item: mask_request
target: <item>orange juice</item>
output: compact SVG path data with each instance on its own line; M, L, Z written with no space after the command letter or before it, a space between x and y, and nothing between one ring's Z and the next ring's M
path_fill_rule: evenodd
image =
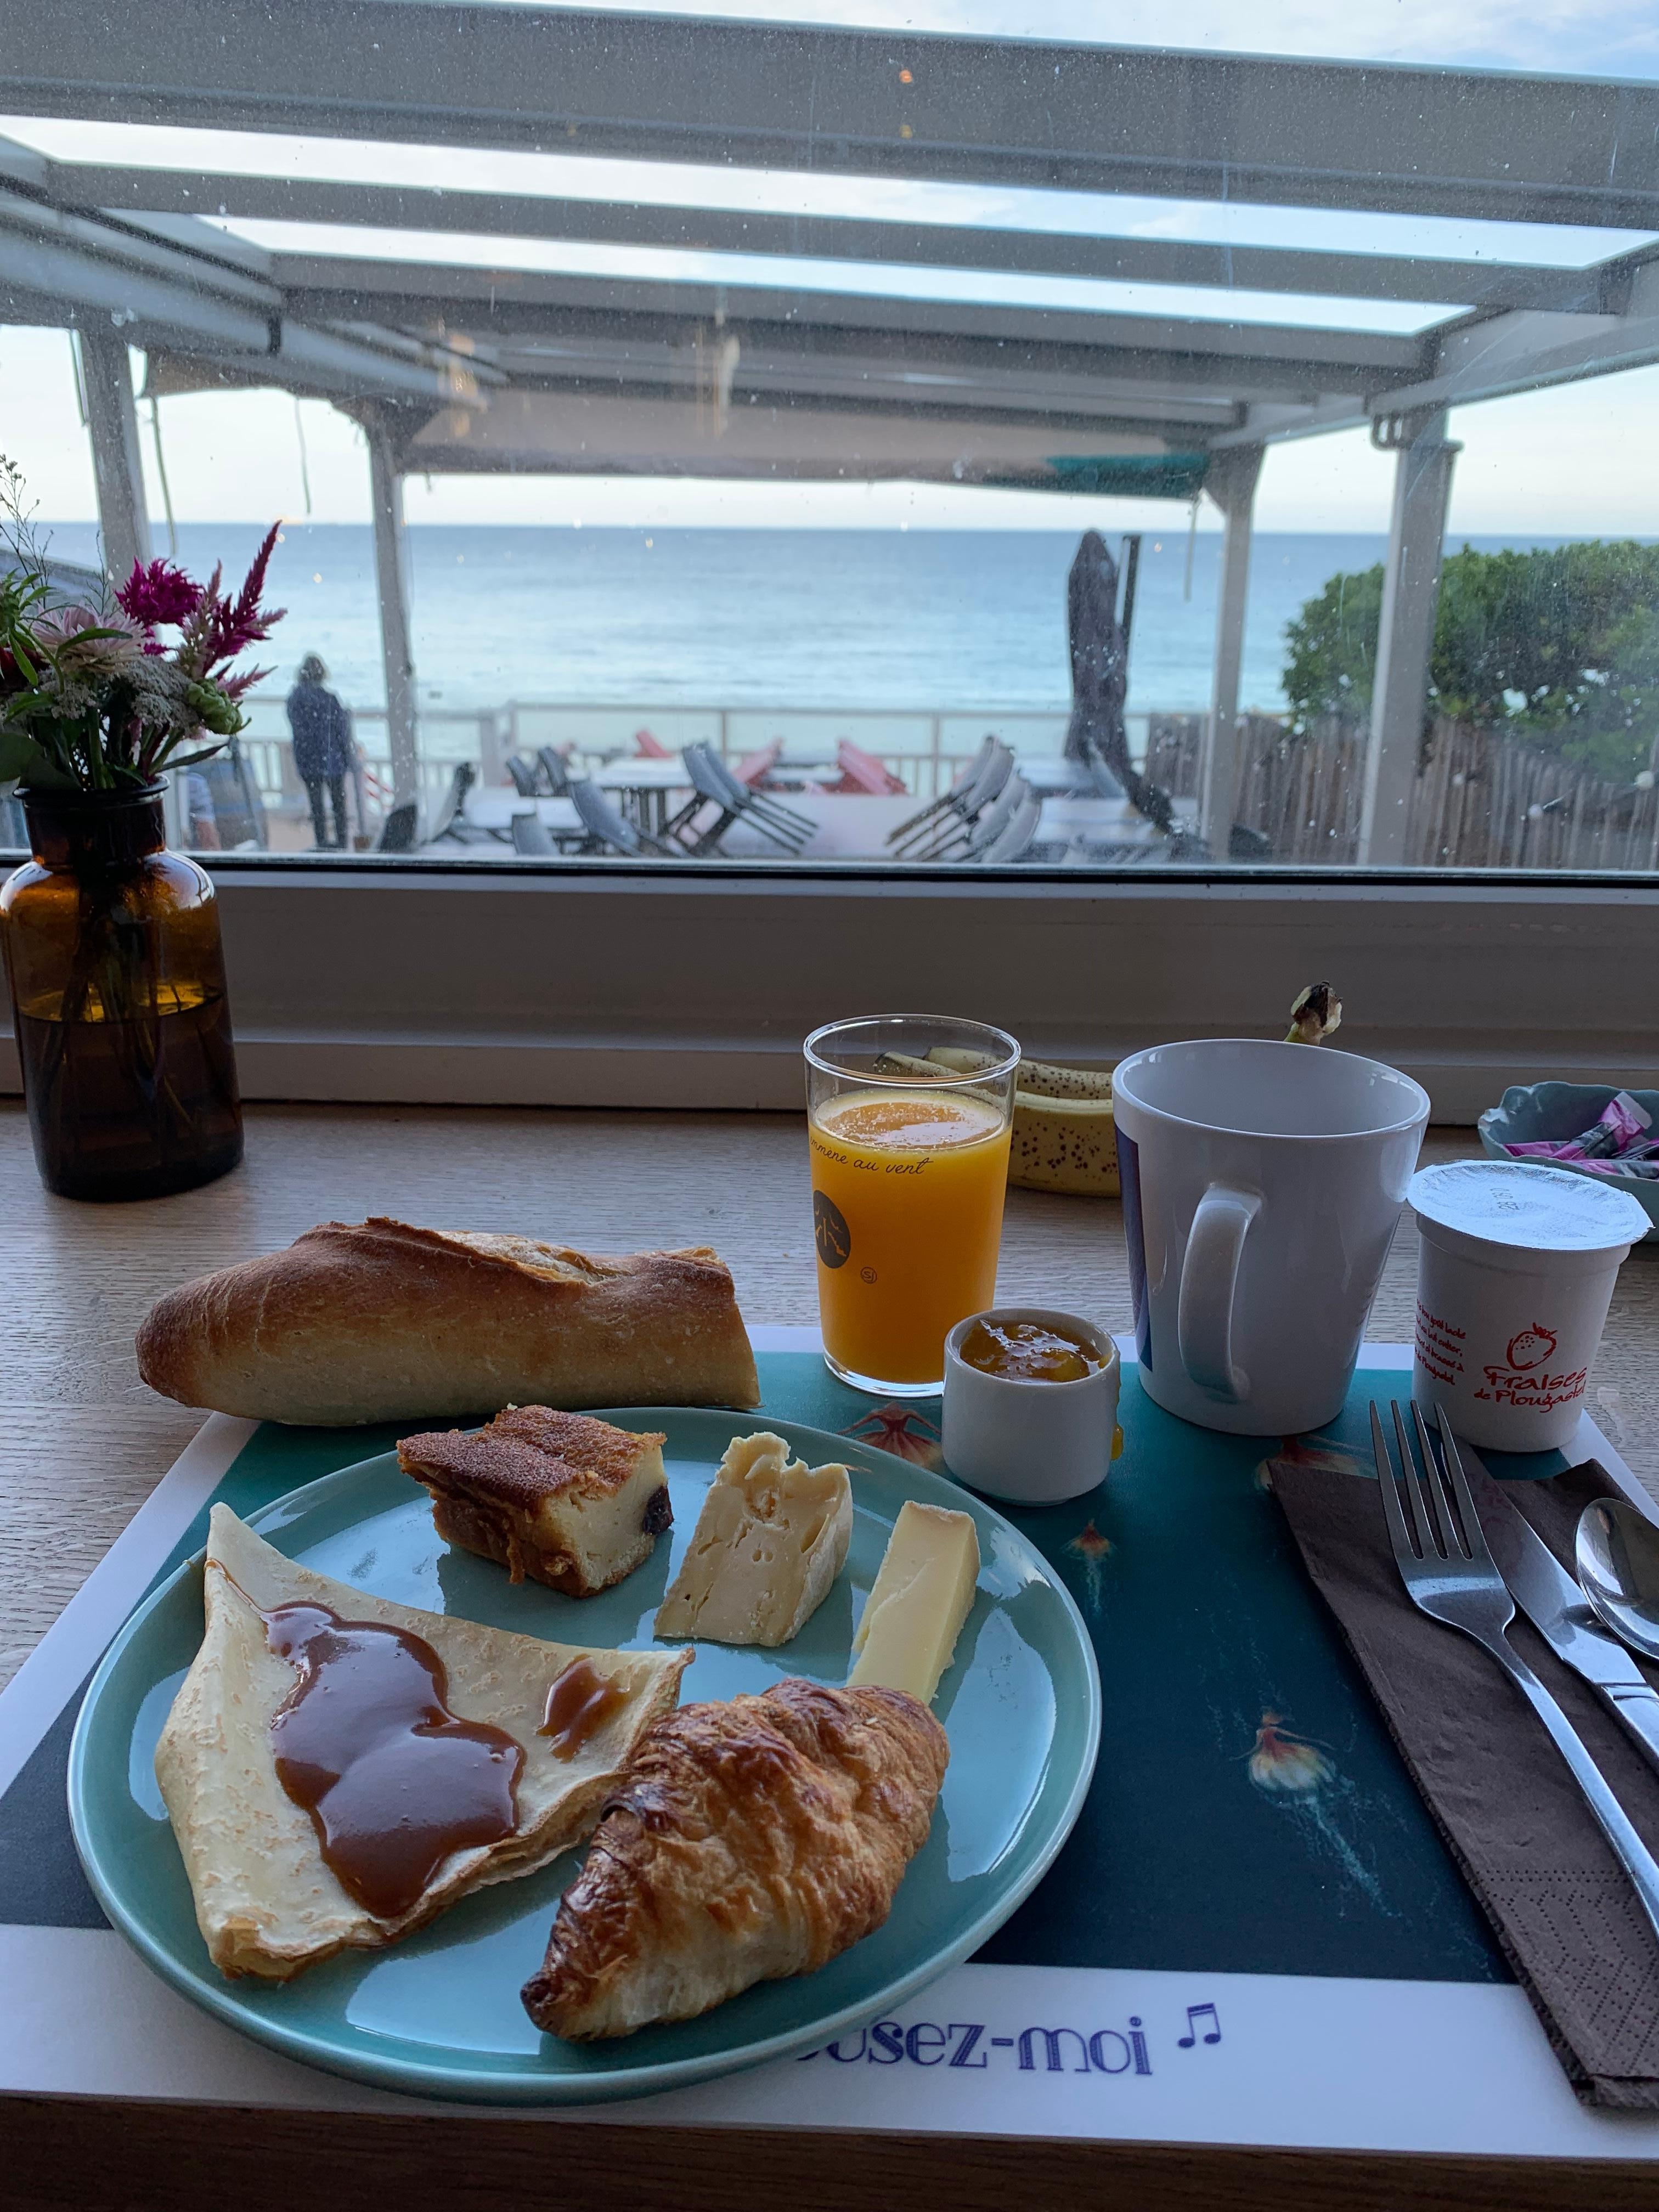
M945 1337L958 1320L993 1304L1010 1145L1009 1122L995 1103L970 1093L918 1088L848 1091L818 1103L809 1122L821 1322L825 1347L833 1363L854 1375L902 1385L938 1384L943 1376Z

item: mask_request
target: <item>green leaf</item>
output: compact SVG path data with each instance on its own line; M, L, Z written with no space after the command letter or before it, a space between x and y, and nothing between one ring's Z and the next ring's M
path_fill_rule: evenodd
M42 750L24 730L0 726L0 782L15 779L30 780L34 771L46 763L46 757Z

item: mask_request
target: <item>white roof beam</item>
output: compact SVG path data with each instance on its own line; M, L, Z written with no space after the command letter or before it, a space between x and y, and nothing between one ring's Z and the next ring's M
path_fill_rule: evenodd
M88 8L83 0L32 0L0 44L0 97L14 112L610 154L638 158L1507 219L1659 228L1659 85L999 40L419 0L172 0L161 7Z
M333 394L381 393L451 404L471 404L478 380L500 380L498 373L433 346L389 333L381 340L292 321L282 291L264 278L207 258L192 240L191 249L114 224L51 208L29 197L0 189L0 321L113 326L135 345L183 346L267 384ZM201 236L210 243L220 234L204 224Z
M1424 378L1401 385L1371 400L1369 411L1377 416L1463 404L1659 362L1659 264L1637 271L1626 313L1617 317L1589 318L1517 312L1462 324L1436 336L1431 343L1432 368Z
M58 204L103 208L143 220L199 215L441 232L447 231L661 249L744 253L1219 288L1240 291L1582 313L1620 312L1630 280L1625 260L1578 268L1463 259L945 223L930 223L544 196L52 161L46 188Z
M1425 337L1201 319L1051 308L723 283L705 277L642 280L338 256L278 253L272 270L290 297L334 314L373 311L378 319L461 319L469 310L479 319L478 333L521 327L518 317L539 312L612 319L620 332L628 319L708 319L719 314L730 323L763 322L788 330L975 337L1004 343L1060 343L1076 347L1081 359L1107 348L1168 358L1170 374L1182 358L1212 364L1206 373L1225 381L1234 363L1273 364L1279 384L1311 381L1314 389L1361 388L1419 374L1429 358Z

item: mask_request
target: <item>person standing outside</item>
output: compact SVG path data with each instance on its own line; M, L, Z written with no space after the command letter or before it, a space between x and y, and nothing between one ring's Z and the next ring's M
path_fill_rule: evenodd
M353 768L355 752L349 714L339 698L326 687L327 671L321 659L314 653L307 655L298 670L298 678L286 702L295 769L308 796L317 848L344 850L347 842L345 782ZM325 795L332 808L333 835L327 834Z

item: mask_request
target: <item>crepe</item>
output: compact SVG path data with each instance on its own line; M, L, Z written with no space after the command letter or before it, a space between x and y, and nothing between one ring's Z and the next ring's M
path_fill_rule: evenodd
M884 1923L908 1863L925 1841L950 1753L945 1730L926 1706L902 1691L877 1687L844 1689L790 1677L762 1695L691 1705L669 1715L644 1738L629 1773L608 1804L579 1877L563 1893L543 1966L522 1991L526 2011L542 2029L577 2041L620 2036L652 2022L691 2019L760 1981L811 1972Z
M392 1604L287 1560L220 1504L212 1511L205 1571L206 1627L202 1646L175 1701L155 1750L155 1771L191 1883L198 1924L213 1962L229 1978L248 1973L281 1981L342 1950L392 1944L476 1887L530 1873L590 1833L642 1735L677 1704L681 1674L693 1653L621 1652L556 1644ZM422 1638L444 1665L448 1706L459 1719L504 1730L523 1750L514 1832L498 1842L456 1850L439 1865L413 1905L393 1920L378 1918L354 1899L325 1862L313 1817L288 1795L277 1776L271 1723L296 1686L296 1667L270 1647L262 1613L295 1603L324 1606L345 1622L378 1624ZM626 1698L567 1759L540 1733L554 1681L580 1659Z

